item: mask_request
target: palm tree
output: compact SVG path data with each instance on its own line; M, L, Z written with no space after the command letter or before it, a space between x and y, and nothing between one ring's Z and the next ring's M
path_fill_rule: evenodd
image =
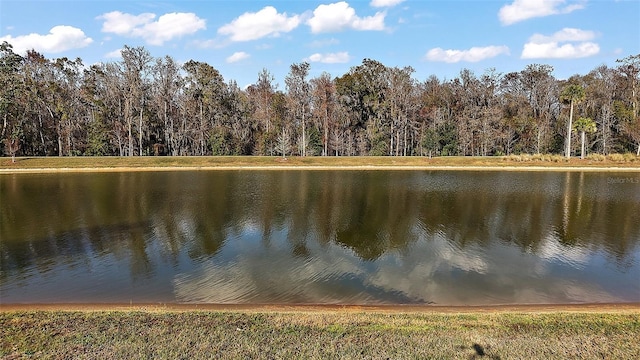
M565 144L565 154L566 158L570 158L571 144L571 136L572 128L573 112L574 104L575 104L581 101L585 98L585 92L583 87L579 85L572 85L565 87L560 96L563 101L568 101L570 104L570 113L569 122L567 128L567 132Z
M585 117L581 117L576 120L574 125L574 129L580 132L581 136L581 159L584 159L585 149L585 133L592 133L596 132L596 124L591 118Z

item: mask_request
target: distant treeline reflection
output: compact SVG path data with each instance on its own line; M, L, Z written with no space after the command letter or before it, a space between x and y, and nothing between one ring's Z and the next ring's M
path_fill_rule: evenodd
M285 236L289 251L296 257L308 257L310 241L321 246L337 244L351 251L363 261L374 261L388 252L404 252L413 244L440 236L463 251L470 246L484 247L498 242L518 247L523 252L536 253L543 243L553 240L566 247L580 247L604 251L611 262L623 268L640 240L640 189L635 183L617 187L607 183L608 174L580 173L435 172L371 171L359 172L339 171L218 171L210 172L115 173L107 174L10 175L0 177L2 205L0 235L1 279L18 276L27 268L47 268L53 263L77 263L79 259L105 256L130 257L132 277L145 276L155 271L149 252L159 252L164 261L174 263L185 249L191 259L214 257L226 244L256 238L256 246L269 249L276 233Z

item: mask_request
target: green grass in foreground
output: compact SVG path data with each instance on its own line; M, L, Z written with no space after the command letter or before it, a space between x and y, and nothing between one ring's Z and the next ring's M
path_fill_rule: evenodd
M387 359L423 358L464 359L553 359L577 358L582 359L640 359L640 313L571 313L492 313L420 314L353 312L291 312L119 311L75 312L53 311L0 312L0 355L5 359L37 358L42 359L147 359L255 358L264 359Z
M284 159L280 157L245 156L214 156L192 157L29 157L17 158L14 164L10 158L0 158L0 169L72 168L109 168L120 167L129 168L152 167L234 167L327 166L339 167L344 166L378 166L383 167L406 166L450 166L459 167L472 166L511 167L515 166L522 167L532 166L543 167L640 167L640 158L632 154L591 157L583 160L576 158L566 159L559 155L522 155L486 157L375 157L371 156L357 157L288 157Z

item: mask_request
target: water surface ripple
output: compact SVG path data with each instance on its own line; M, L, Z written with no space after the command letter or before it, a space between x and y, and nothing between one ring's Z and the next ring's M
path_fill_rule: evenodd
M0 175L0 303L147 302L220 303L407 304L469 305L640 301L640 183L632 181L611 181L640 174L555 172L348 171L197 171L181 172L9 175Z

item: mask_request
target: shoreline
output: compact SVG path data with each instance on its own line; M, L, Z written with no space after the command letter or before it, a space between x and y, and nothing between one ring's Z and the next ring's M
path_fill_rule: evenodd
M416 165L405 166L401 165L295 165L291 166L285 165L222 165L220 166L149 166L129 167L125 166L113 167L64 167L56 168L52 167L46 168L0 168L0 174L38 174L61 173L88 173L111 172L161 172L194 171L298 171L306 170L313 171L335 171L339 170L350 171L498 171L521 172L617 172L640 173L640 167L619 167L611 166L607 167L585 166L532 166L528 165L516 166L494 166L490 165L484 166L471 165L467 166L455 165L426 165L422 166Z
M357 312L370 313L386 313L447 314L474 313L555 313L559 312L596 313L640 313L640 302L634 303L587 303L553 304L519 304L497 305L462 305L456 306L434 305L398 305L312 304L195 304L173 303L43 303L0 304L0 313L7 312L42 311L52 312L67 311L107 312L116 311L163 312L197 312L201 311L218 312L265 313L353 313Z

